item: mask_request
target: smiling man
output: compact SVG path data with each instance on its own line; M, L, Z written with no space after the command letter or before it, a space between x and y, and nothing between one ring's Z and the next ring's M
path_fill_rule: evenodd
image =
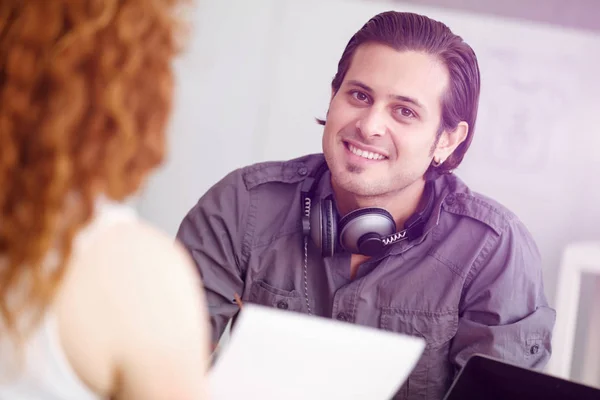
M441 399L458 370L473 353L487 354L524 366L541 369L548 360L555 313L546 303L542 281L542 266L536 244L519 219L502 205L469 189L452 171L460 164L473 138L479 98L479 69L474 51L442 23L411 13L386 12L373 17L353 36L344 51L332 83L331 100L324 125L323 152L288 161L255 164L232 172L208 191L182 221L178 235L196 262L207 292L214 342L218 341L228 321L240 310L233 299L237 293L245 301L421 337L428 342L423 356L396 399Z

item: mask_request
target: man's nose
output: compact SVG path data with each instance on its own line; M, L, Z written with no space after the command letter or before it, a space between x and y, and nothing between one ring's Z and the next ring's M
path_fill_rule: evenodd
M372 107L363 114L358 120L356 126L358 130L364 139L369 139L384 136L386 132L386 128L385 117L383 110L380 110L374 107Z

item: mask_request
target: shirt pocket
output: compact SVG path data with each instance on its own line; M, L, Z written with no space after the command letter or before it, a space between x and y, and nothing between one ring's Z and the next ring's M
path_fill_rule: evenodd
M268 284L264 280L260 280L253 283L250 291L249 302L276 308L283 310L288 310L300 312L303 311L303 306L301 294L295 290L290 291L277 288Z
M450 385L453 374L451 365L448 358L450 344L457 331L458 325L458 311L438 312L412 311L389 307L381 307L380 327L385 330L421 338L425 340L426 346L420 359L395 399L425 400L442 398Z

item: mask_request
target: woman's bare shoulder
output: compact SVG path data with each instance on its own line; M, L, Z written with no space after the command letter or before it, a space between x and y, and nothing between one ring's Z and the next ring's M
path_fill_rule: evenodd
M116 224L105 230L73 258L72 273L66 288L67 304L78 304L79 311L70 314L79 315L82 332L76 334L96 335L105 354L110 354L109 369L117 368L123 384L118 391L136 398L148 398L155 390L155 396L165 395L163 384L169 387L180 387L184 397L196 391L202 391L203 373L207 366L209 350L208 318L200 277L185 249L162 231L143 221L135 220ZM166 367L178 372L178 377L159 375Z

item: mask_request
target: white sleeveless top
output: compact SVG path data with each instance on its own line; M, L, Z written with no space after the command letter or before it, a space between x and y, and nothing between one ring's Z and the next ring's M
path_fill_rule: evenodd
M71 366L62 348L58 334L58 329L54 315L48 311L38 327L25 344L22 368L14 379L8 379L4 374L7 360L1 354L3 347L0 345L0 400L10 399L27 400L97 400L101 398L83 383ZM93 220L83 229L79 233L75 240L73 250L78 251L87 246L103 231L114 224L135 219L137 215L132 208L122 204L99 200Z

